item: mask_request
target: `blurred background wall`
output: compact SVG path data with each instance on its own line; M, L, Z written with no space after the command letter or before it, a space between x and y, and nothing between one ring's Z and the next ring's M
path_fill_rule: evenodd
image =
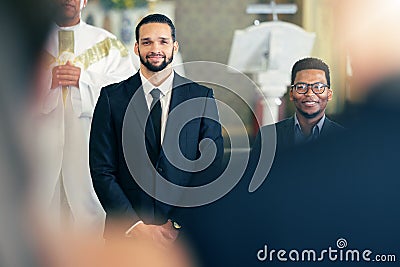
M207 61L228 64L228 59L235 30L244 29L254 24L255 21L264 22L272 20L272 15L246 14L247 5L259 3L269 4L270 0L225 0L221 1L209 0L178 0L172 1L154 0L120 1L129 3L129 9L122 5L111 7L104 4L113 2L110 0L90 0L83 16L88 22L107 29L122 39L131 50L134 43L134 28L139 20L149 12L158 12L166 14L174 20L177 31L177 37L180 44L180 54L182 62ZM346 54L343 52L341 38L337 36L340 25L336 10L339 1L331 0L276 0L276 4L297 4L297 10L296 14L278 15L279 20L289 22L299 26L309 32L314 32L316 36L311 55L323 59L331 68L332 88L334 92L333 100L328 104L327 114L340 122L346 123L341 115L346 106L355 99L350 99L348 91L349 83L349 73ZM253 88L248 88L248 84L236 75L228 72L218 72L220 80L225 80L229 84L235 84L233 90L226 90L222 87L217 85L212 86L215 91L216 98L228 103L237 111L246 126L251 141L257 130L254 111L257 104L257 91ZM294 114L294 109L288 98L288 93L281 97L278 121ZM215 75L212 69L205 68L201 70L195 68L196 70L186 69L186 75L190 78L197 78L200 70L203 76Z

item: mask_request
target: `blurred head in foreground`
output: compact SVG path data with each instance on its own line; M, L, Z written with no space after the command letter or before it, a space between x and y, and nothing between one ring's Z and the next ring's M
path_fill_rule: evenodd
M62 266L87 267L89 266L106 267L112 266L125 267L135 266L148 267L193 267L198 266L193 260L192 256L185 243L181 240L171 243L167 246L161 246L159 242L145 239L129 238L125 237L110 239L103 243L93 239L93 236L87 236L83 233L78 235L67 230L63 232L50 233L45 226L34 235L41 236L36 241L35 252L39 260L39 266L43 267ZM113 225L116 232L112 236L118 236L120 226L116 220ZM125 221L120 223L125 226Z
M29 245L29 231L25 231L22 224L28 220L24 209L28 177L29 173L27 169L28 162L25 151L23 135L21 130L25 118L28 114L26 104L30 97L36 63L43 45L46 39L50 25L52 12L49 3L45 0L16 0L14 1L2 1L0 9L0 27L3 38L0 44L0 118L1 123L0 144L0 211L2 215L0 219L0 266L36 266L35 258Z
M352 72L350 98L358 100L369 94L370 88L383 79L400 74L400 1L396 0L388 0L384 1L374 0L354 0L350 1L344 1L339 4L340 11L339 20L340 25L338 34L343 37L346 50L349 59Z

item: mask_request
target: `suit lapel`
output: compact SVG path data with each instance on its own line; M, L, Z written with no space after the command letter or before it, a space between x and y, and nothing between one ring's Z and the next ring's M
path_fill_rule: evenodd
M127 110L135 112L134 113L141 131L145 134L146 142L153 150L156 143L156 139L151 120L148 121L150 127L148 131L146 131L146 120L149 116L149 111L142 86L139 71L133 76L131 77L125 85L126 89L131 100ZM192 83L191 81L182 77L175 72L174 75L173 86L169 108L168 114L177 106L185 101L190 98L189 88L188 84ZM165 131L167 131L171 124L167 118L166 128ZM187 127L183 129L183 135Z
M292 146L294 145L295 141L295 128L294 130L295 124L294 117L292 116L288 121L288 132L289 136L288 141L289 139L289 145Z
M326 117L325 116L325 120L320 133L321 136L325 136L325 135L330 133L332 124L332 122Z
M281 133L281 135L285 137L282 139L284 143L284 147L286 148L290 147L294 145L295 136L294 125L294 118L293 116L286 120L285 119L283 130Z
M191 81L182 77L175 72L174 74L173 87L171 95L171 98L168 113L169 115L175 107L189 99L190 99L190 85ZM165 130L166 134L168 132L170 127L177 127L176 123L170 120L168 115L168 117ZM187 127L185 127L180 134L183 136L186 136ZM183 150L181 151L186 151L185 146L184 146L180 148ZM174 114L175 117L178 114ZM185 142L182 144L186 144ZM164 152L162 150L162 152L160 154Z
M146 119L149 114L149 110L146 101L139 73L138 71L126 85L127 89L130 93L130 98L135 97L135 105L133 105L133 109L135 112L140 123L142 130L144 131L146 123ZM175 71L174 76L171 98L168 113L170 113L176 106L190 98L189 87L188 85L193 82L179 75ZM168 120L167 123L168 126Z
M169 109L169 113L178 105L183 102L189 99L189 89L187 85L191 82L190 81L180 76L175 72L174 74L173 87L172 91L170 104Z
M147 126L149 130L146 131L146 122L149 115L149 111L143 90L139 72L138 72L124 85L127 91L129 96L130 102L128 106L127 112L133 112L137 120L138 128L142 131L145 136L147 143L151 146L152 150L156 144L156 139L151 120L148 121L149 125Z

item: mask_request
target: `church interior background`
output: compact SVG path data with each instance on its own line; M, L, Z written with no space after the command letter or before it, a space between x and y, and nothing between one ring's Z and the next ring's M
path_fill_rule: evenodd
M272 21L274 16L267 14L248 14L245 9L252 4L270 4L270 1L262 0L236 0L222 1L204 0L200 1L192 0L178 0L172 1L152 0L126 1L98 0L90 0L83 12L83 19L93 25L105 28L113 33L124 42L129 49L133 51L135 25L144 16L149 13L157 12L165 14L174 20L177 31L177 38L180 44L180 54L178 60L182 62L207 61L223 64L228 64L233 39L235 30L244 29L257 23ZM340 115L349 99L348 92L348 72L346 55L341 52L340 42L334 40L336 31L337 33L335 7L338 1L330 0L276 0L276 5L296 4L297 10L294 14L279 14L277 19L299 26L307 32L315 33L315 39L310 55L323 59L330 67L331 71L332 87L334 91L334 98L328 105L327 114L340 121ZM218 73L220 80L231 81L235 86L229 90L217 85L210 86L214 89L216 98L226 103L235 110L246 127L251 145L258 126L256 122L258 100L256 90L249 89L247 83L241 83L234 74L227 71ZM278 114L274 119L275 121L283 119L292 115L294 110L288 99L288 94L284 94L278 98ZM205 76L213 74L212 70L206 68L202 69L196 68L196 72L202 71ZM195 70L187 69L185 74L190 77L195 74L190 72ZM264 122L259 118L259 124L267 124L272 122ZM136 57L136 67L139 64Z

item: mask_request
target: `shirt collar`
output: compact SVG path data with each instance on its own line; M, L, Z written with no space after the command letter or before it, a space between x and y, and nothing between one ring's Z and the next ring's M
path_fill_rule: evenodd
M313 128L312 131L314 131L315 127L317 127L320 133L321 131L326 117L325 114L323 116ZM301 131L302 132L303 132L301 128L301 126L298 120L296 113L294 115L294 119L295 127L298 126Z
M161 92L164 97L172 88L174 76L174 71L172 71L170 75L168 77L162 84L157 87L156 87L150 82L146 79L140 70L139 72L142 83L143 88L145 95L148 95L154 88L158 88Z
M60 30L75 30L82 26L84 23L81 19L80 22L77 24L72 26L62 27L59 26L55 23L54 22L55 28L57 31Z

